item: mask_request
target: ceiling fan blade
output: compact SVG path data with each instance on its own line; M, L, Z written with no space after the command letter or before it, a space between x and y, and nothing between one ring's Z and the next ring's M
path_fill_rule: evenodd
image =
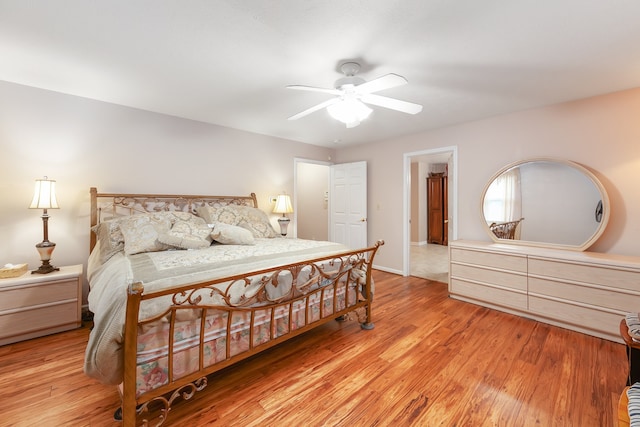
M296 120L314 112L322 109L334 104L340 101L340 98L332 98L332 99L325 101L310 108L292 116L287 119L290 120Z
M337 89L321 88L308 86L298 85L290 85L285 87L288 89L300 90L307 91L311 91L316 92L327 93L335 95L339 95L343 92Z
M423 107L421 105L391 98L372 94L364 95L360 98L362 102L406 113L411 114L416 114L422 111Z
M396 74L391 73L375 79L368 82L363 83L357 86L358 93L363 94L368 94L379 91L403 85L409 82L403 77Z

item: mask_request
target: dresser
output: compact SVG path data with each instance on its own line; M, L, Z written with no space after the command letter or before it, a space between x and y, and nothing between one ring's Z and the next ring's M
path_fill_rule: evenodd
M72 329L81 326L82 277L82 265L61 267L59 271L46 274L32 274L28 272L20 277L5 279L0 279L0 345L12 343L23 340Z
M458 240L450 243L450 270L449 293L452 298L474 303L617 342L622 342L619 331L620 320L626 313L640 311L640 257L636 257L541 248L493 243Z

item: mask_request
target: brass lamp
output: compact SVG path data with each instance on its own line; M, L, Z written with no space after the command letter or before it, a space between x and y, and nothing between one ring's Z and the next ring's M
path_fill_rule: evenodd
M43 223L43 231L44 237L42 242L37 244L36 247L40 255L42 264L37 270L33 270L32 274L45 274L60 270L50 264L51 255L55 248L55 243L48 241L48 222L49 216L47 212L48 209L59 209L56 197L55 188L56 180L49 180L46 176L42 179L36 180L34 196L29 209L43 209L43 213L42 217Z
M282 217L278 218L278 222L280 226L281 230L281 235L286 237L287 233L287 228L289 224L290 220L286 215L288 213L292 213L293 211L291 200L289 195L284 194L282 195L278 195L276 199L275 206L273 212L276 213L282 213Z

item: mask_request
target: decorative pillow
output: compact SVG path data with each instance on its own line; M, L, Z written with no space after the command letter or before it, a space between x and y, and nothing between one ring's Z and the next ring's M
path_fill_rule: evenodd
M223 223L231 225L237 225L243 218L242 206L231 205L219 207L203 206L196 208L197 215L203 218L208 224Z
M627 412L629 416L630 422L630 426L637 426L640 421L640 383L636 382L630 386L627 390L628 403L627 406Z
M274 229L268 216L264 211L256 208L248 208L246 218L238 224L242 227L249 229L256 238L268 238L281 237L281 235Z
M171 227L170 215L166 212L158 212L158 213L134 215L120 221L120 228L124 237L124 246L125 254L130 255L143 252L148 252L165 250L171 248L171 246L163 243L158 240L158 236L163 233L167 233Z
M190 214L186 219L177 219L173 224L170 230L163 233L159 233L158 240L162 243L183 249L199 249L209 247L211 243L211 239L210 235L211 229L202 218Z
M255 245L254 235L247 229L237 226L221 223L215 223L212 231L211 232L211 238L217 242L222 244L245 245Z
M197 216L190 212L174 211L158 211L160 212L155 212L148 214L160 218L166 218L170 220L172 225L178 221L191 221L195 218L197 218Z
M231 225L238 225L249 230L257 238L270 238L279 236L273 228L266 213L257 208L246 206L229 205L221 207L215 208L208 206L199 207L195 211L208 223L223 223Z
M103 222L93 227L92 230L96 235L100 251L100 263L103 264L111 258L116 253L124 250L124 237L120 229L119 222L118 220L112 220Z

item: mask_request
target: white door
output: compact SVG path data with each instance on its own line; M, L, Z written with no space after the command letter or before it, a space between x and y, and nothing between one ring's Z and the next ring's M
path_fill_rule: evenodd
M354 249L362 248L367 246L367 165L365 161L360 162L340 164L330 166L329 229L329 240L335 242L344 244Z

